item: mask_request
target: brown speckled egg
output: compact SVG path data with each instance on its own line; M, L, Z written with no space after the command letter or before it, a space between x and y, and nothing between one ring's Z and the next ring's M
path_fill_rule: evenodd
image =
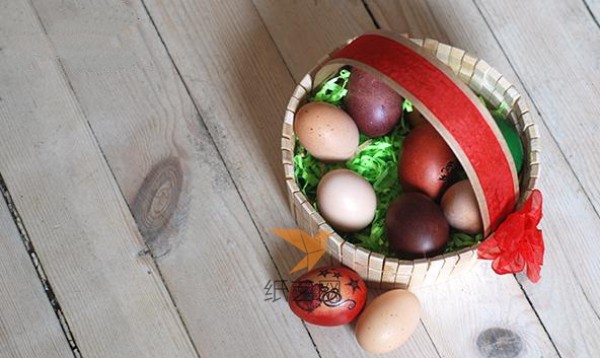
M369 182L359 175L347 169L336 169L325 174L319 183L317 189L317 199L319 211L331 226L335 229L344 232L353 232L361 230L370 224L374 217L377 203L377 199L374 190Z
M348 85L348 94L345 99L345 107L347 111L354 120L361 132L371 137L377 137L382 136L390 132L397 125L402 113L402 97L381 80L366 72L357 68L353 68Z
M457 165L456 157L444 140L430 124L422 124L411 130L404 140L402 151L399 162L399 171L398 173L402 187L407 192L419 191L426 194L431 198L436 199L445 187L451 175L453 170Z
M357 340L361 347L366 351L375 354L383 354L392 351L405 343L410 337L418 326L421 312L421 305L417 297L411 292L404 290L397 289L388 291L377 297L367 306L359 318L356 325L355 332Z
M357 127L353 120L347 113L335 106L327 103L319 102L312 102L303 106L297 111L294 122L294 129L302 145L315 157L326 162L331 162L344 161L350 159L354 154L357 148L359 141L359 132Z
M447 243L449 235L449 226L440 207L428 197L421 193L406 193L398 198L388 207L385 224L386 233L391 249L403 258L418 258L429 257L441 253Z
M473 189L469 180L462 180L451 186L444 194L441 201L441 206L448 223L454 228L469 234L475 234L482 231L482 222L477 201Z

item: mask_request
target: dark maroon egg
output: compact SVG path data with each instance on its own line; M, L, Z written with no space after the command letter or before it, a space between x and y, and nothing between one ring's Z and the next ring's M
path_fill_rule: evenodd
M451 177L452 171L458 164L455 156L450 148L445 141L430 124L423 124L412 129L403 142L402 152L400 156L398 174L402 187L407 192L419 191L426 194L431 198L435 199L439 196Z
M441 253L447 243L449 235L449 225L440 207L428 197L421 193L406 193L395 200L388 208L385 225L387 237L391 249L403 258L416 258L429 257Z
M348 94L345 99L345 108L347 112L353 119L361 132L371 137L377 137L382 136L390 132L397 125L402 113L402 97L395 92L381 80L366 72L357 68L354 68L350 77L348 85Z

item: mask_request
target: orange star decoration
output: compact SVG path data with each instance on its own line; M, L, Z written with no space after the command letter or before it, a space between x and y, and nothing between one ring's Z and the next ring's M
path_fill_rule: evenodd
M302 230L298 229L273 229L272 231L278 236L290 243L306 254L304 258L296 264L296 266L289 272L290 274L305 268L310 271L317 263L326 251L327 245L327 240L329 235L326 231L320 230L314 237Z

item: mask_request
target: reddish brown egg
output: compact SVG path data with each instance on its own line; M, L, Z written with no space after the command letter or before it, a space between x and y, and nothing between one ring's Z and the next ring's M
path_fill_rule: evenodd
M345 99L345 109L353 119L361 132L371 137L377 137L382 136L390 132L397 125L402 113L402 97L395 92L381 80L362 70L354 68L350 77L348 85L348 94Z
M388 208L385 223L386 233L391 249L403 258L419 258L432 256L441 252L447 244L449 233L449 225L440 207L428 197L421 193L406 193L395 200Z
M289 294L288 303L293 312L300 318L312 324L323 326L336 326L349 323L358 316L365 304L367 296L367 289L365 283L357 273L347 268L326 266L309 271L293 282Z
M424 117L420 112L413 108L414 109L410 112L406 112L406 115L410 124L413 128L418 126L424 124L428 123L426 119Z
M404 140L402 151L400 156L398 173L402 187L407 192L419 191L424 193L434 199L438 197L448 182L453 170L457 165L456 157L444 140L430 124L424 124L418 126L411 130Z

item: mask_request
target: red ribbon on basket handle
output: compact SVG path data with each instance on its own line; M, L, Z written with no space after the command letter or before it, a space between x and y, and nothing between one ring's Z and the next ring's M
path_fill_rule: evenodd
M527 269L527 277L534 283L539 281L544 252L544 245L542 231L537 227L542 217L542 194L536 188L520 209L510 214L503 223L501 223L493 235L481 243L478 248L478 255L480 259L493 260L492 267L495 272L499 274L517 273Z

